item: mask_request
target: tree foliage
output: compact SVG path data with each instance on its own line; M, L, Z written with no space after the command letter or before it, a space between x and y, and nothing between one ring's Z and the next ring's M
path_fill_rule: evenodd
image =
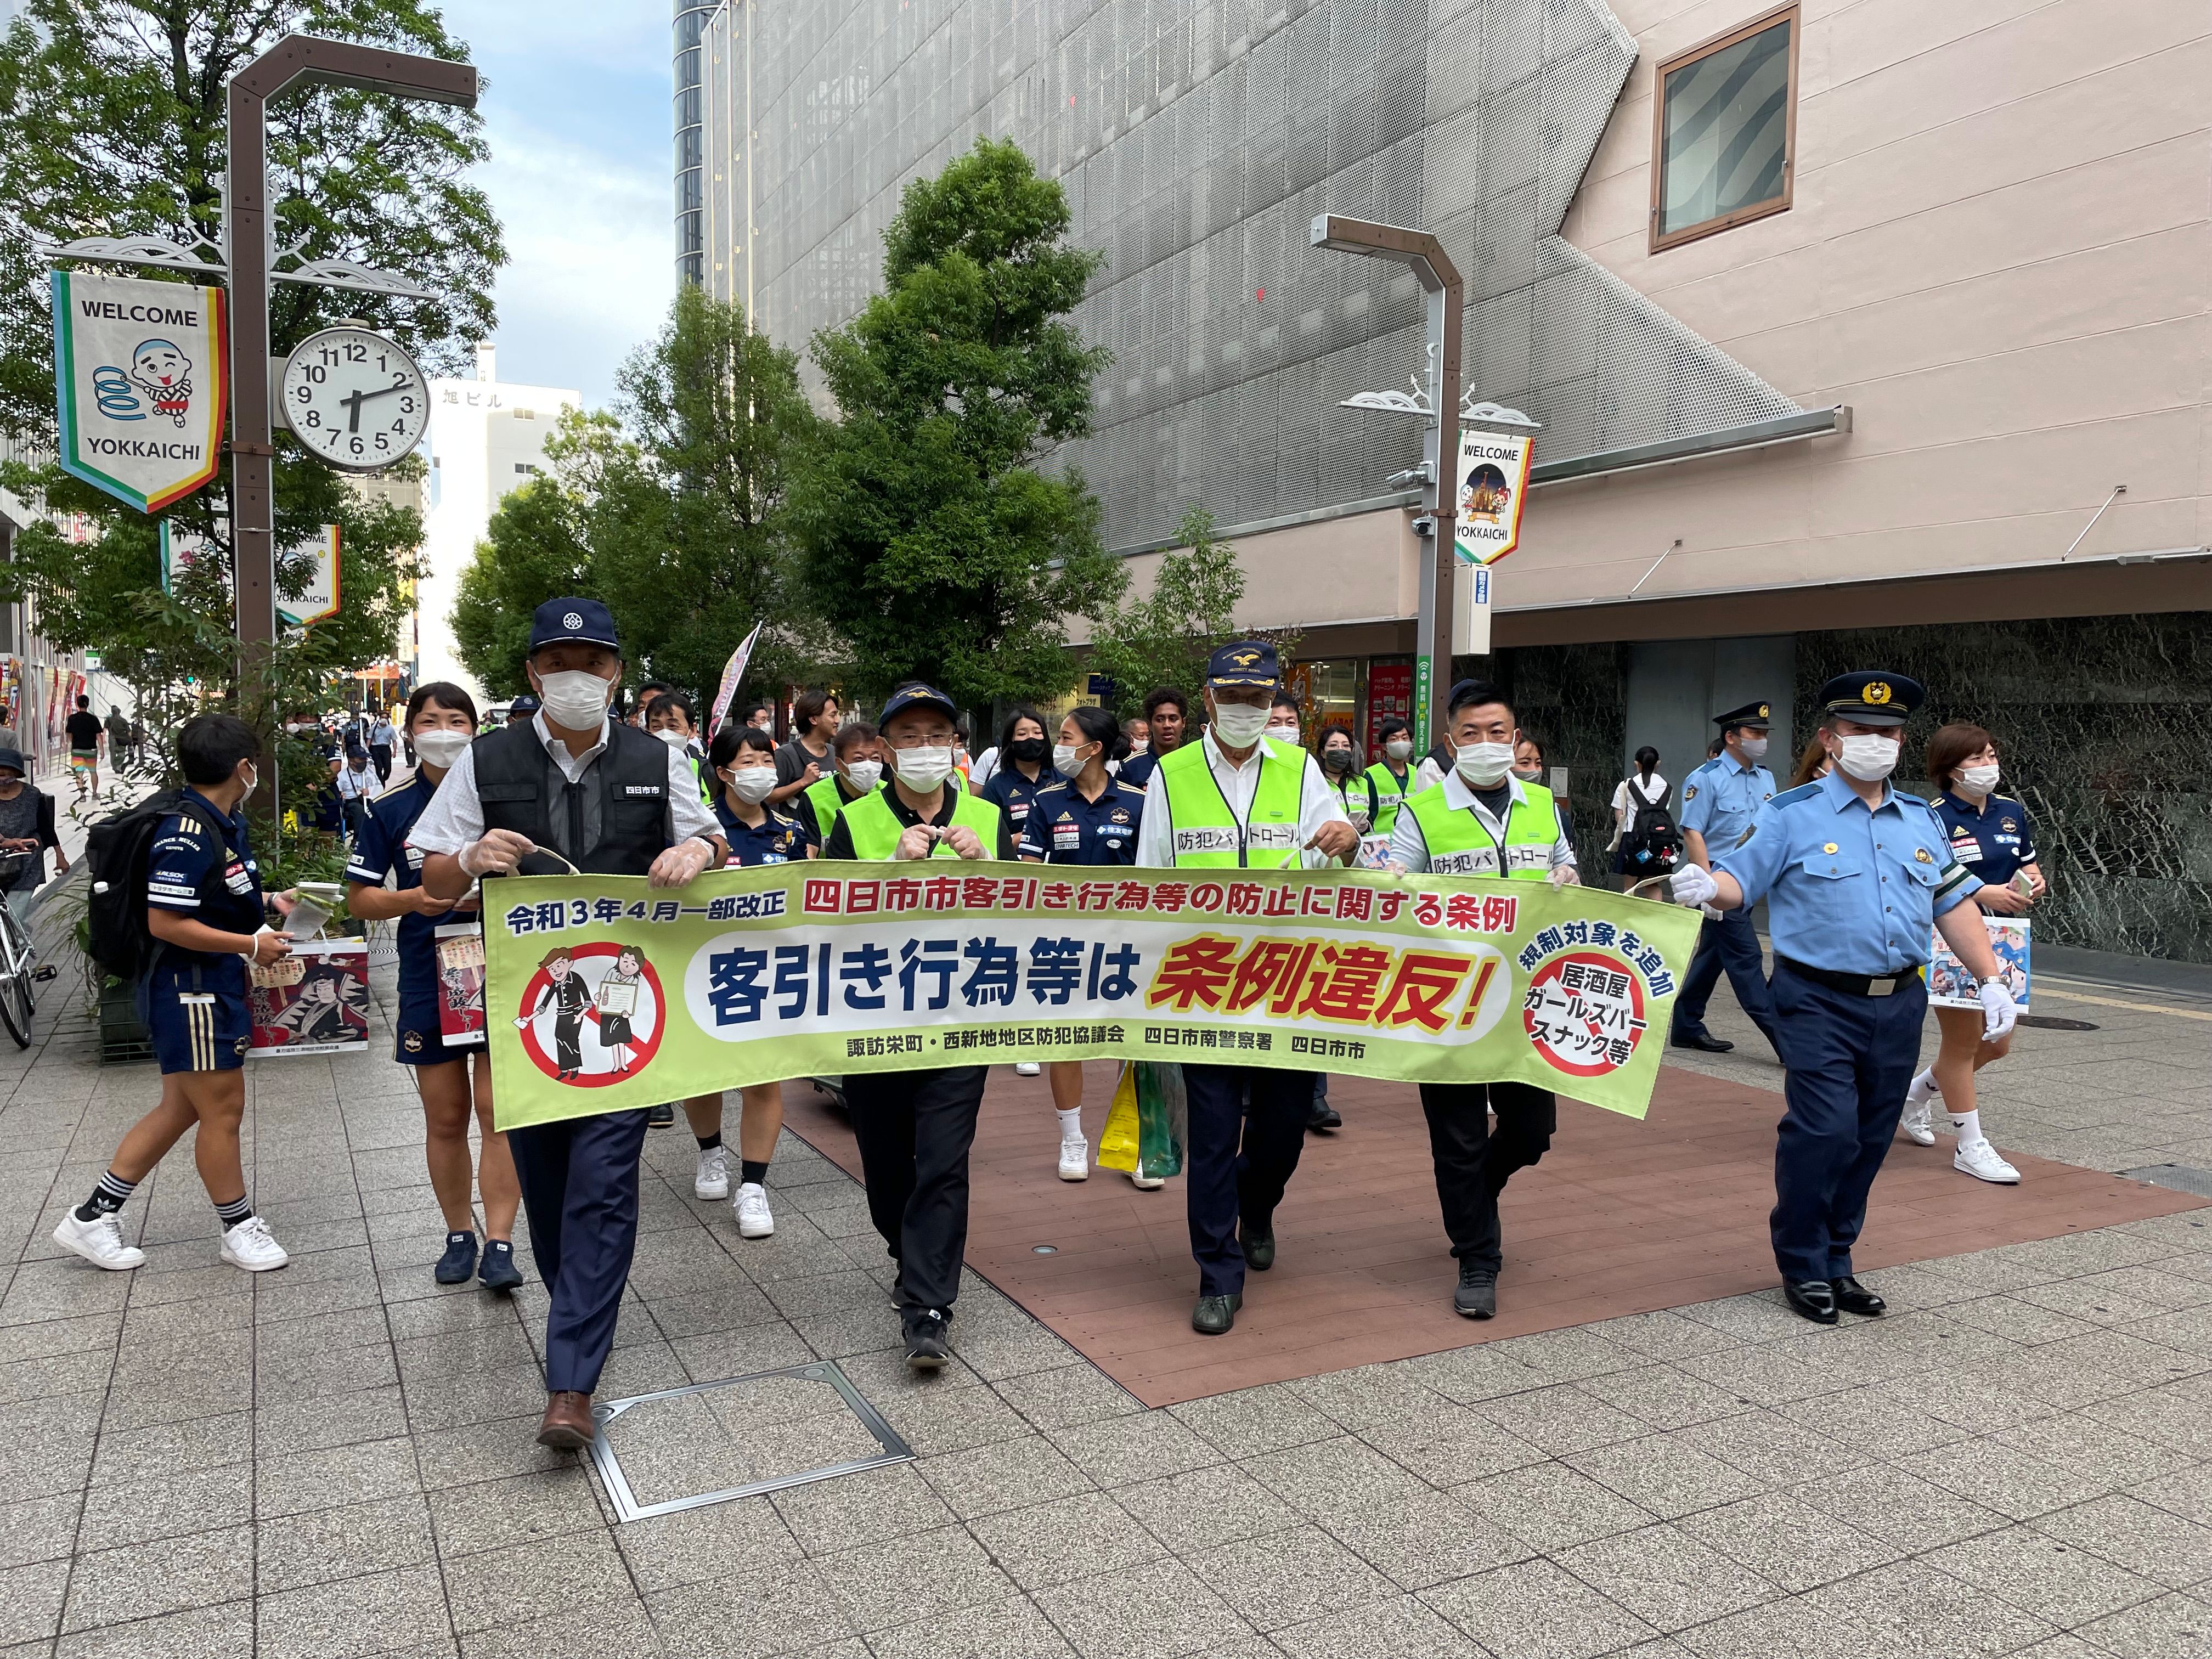
M1071 215L1058 182L1040 179L1018 145L983 139L934 179L911 181L885 234L884 289L851 324L817 334L811 350L842 418L813 448L792 493L806 589L820 617L844 641L863 696L913 675L930 678L964 704L1058 696L1073 677L1062 618L1103 611L1119 594L1125 577L1099 547L1099 507L1078 473L1048 477L1037 467L1053 447L1091 431L1091 381L1109 354L1085 345L1066 321L1103 256L1066 244Z
M459 586L452 623L462 661L489 688L504 694L520 690L530 612L544 599L567 592L601 599L615 615L634 673L713 695L727 658L757 623L766 622L749 678L767 685L799 676L818 649L797 592L783 507L791 462L816 423L800 389L796 357L748 328L742 308L685 286L658 339L631 355L618 374L617 415L569 413L546 450L554 471L505 499Z
M1231 545L1215 538L1215 522L1208 510L1194 505L1188 510L1177 531L1182 544L1163 554L1149 592L1126 604L1103 623L1092 645L1090 667L1112 681L1115 712L1126 718L1140 711L1144 698L1156 687L1172 686L1195 702L1208 657L1216 647L1243 636L1236 628L1232 613L1244 590L1243 574Z

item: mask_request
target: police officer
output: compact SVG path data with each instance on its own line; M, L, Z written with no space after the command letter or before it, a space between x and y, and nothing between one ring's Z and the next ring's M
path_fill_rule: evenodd
M975 1065L847 1074L843 1087L859 1151L872 1220L899 1267L893 1298L900 1311L907 1364L916 1373L938 1370L948 1358L947 1331L958 1288L969 1218L969 1158L988 1068ZM894 690L883 708L879 729L893 764L890 784L845 806L828 834L821 856L830 860L1013 859L1013 845L996 805L957 787L954 771L957 710L949 697L923 683L909 682Z
M1770 706L1756 701L1717 716L1723 751L1695 769L1685 783L1680 824L1688 860L1711 868L1711 852L1735 846L1758 809L1776 793L1775 780L1763 763L1769 740ZM1741 1008L1775 1046L1773 1008L1759 943L1747 908L1706 917L1674 1007L1670 1042L1676 1046L1713 1053L1730 1052L1735 1044L1711 1035L1703 1024L1706 1006L1724 967Z
M1317 868L1349 861L1358 836L1310 754L1266 736L1279 675L1275 648L1264 641L1225 644L1211 655L1204 695L1209 725L1204 737L1163 754L1146 788L1136 861L1139 866L1188 868ZM1275 1261L1273 1213L1298 1161L1316 1088L1310 1071L1187 1063L1182 1066L1188 1107L1187 1175L1188 1227L1200 1279L1192 1327L1206 1335L1229 1332L1241 1303L1246 1266L1265 1272Z
M1399 814L1390 849L1389 865L1409 872L1528 880L1577 881L1575 856L1547 788L1514 775L1513 766L1520 735L1515 714L1501 692L1485 682L1456 683L1447 698L1447 718L1455 768L1440 782L1408 798ZM1442 1213L1459 1270L1452 1305L1462 1316L1480 1320L1493 1317L1503 1250L1498 1199L1513 1172L1540 1161L1556 1128L1556 1100L1553 1093L1521 1082L1420 1085Z
M1808 1320L1833 1325L1840 1311L1878 1316L1886 1304L1852 1276L1851 1248L1861 1230L1869 1193L1894 1134L1917 1060L1928 996L1923 970L1931 953L1931 925L1979 982L1985 1033L1992 1041L2009 1032L2017 1016L1976 906L1964 902L1983 884L1953 858L1945 829L1928 803L1889 787L1905 721L1924 696L1918 683L1879 671L1839 676L1822 688L1820 741L1836 764L1829 775L1765 802L1735 847L1716 850L1712 869L1691 864L1671 878L1676 899L1735 911L1767 898L1775 963L1772 987L1788 1108L1778 1130L1771 1238L1788 1305Z
M624 668L613 619L598 601L574 597L550 599L534 612L526 667L541 708L528 719L477 738L454 763L409 839L425 855L421 884L432 896L458 900L476 878L576 869L590 874L647 876L653 887L681 887L723 861L727 851L685 753L608 714ZM639 1203L639 1164L648 1111L641 1106L520 1127L507 1132L530 1226L533 1257L550 1293L544 1355L549 1401L537 1439L549 1447L586 1446L595 1432L589 1402L612 1342L620 1297L635 1251Z

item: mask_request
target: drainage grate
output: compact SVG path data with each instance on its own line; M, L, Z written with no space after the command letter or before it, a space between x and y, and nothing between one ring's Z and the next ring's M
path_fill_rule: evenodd
M825 1361L607 1401L593 1407L599 1430L588 1451L623 1522L741 1498L913 1459L909 1446L860 1395L836 1364Z
M2083 1020L2064 1018L2022 1013L2017 1016L2016 1024L2021 1026L2043 1030L2077 1032L2094 1031L2101 1029L2096 1024Z
M2122 1176L2212 1200L2212 1170L2166 1164L2121 1171Z

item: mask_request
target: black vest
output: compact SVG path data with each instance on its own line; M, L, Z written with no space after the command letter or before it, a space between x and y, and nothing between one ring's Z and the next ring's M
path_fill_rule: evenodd
M656 856L673 844L672 809L668 795L669 750L661 739L611 719L607 745L572 786L544 748L532 720L512 725L477 739L471 748L477 793L487 828L512 830L559 853L582 872L645 876Z

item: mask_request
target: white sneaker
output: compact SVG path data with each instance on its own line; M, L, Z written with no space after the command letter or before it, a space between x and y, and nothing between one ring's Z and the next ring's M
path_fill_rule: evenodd
M741 1237L749 1239L766 1238L774 1235L775 1223L764 1188L760 1183L743 1183L738 1188L733 1205Z
M1908 1139L1921 1146L1933 1146L1936 1138L1932 1125L1932 1103L1925 1098L1916 1102L1909 1095L1899 1121L1899 1128Z
M1060 1144L1058 1165L1058 1177L1066 1182L1079 1182L1087 1180L1090 1171L1088 1139L1079 1135L1072 1138L1064 1138Z
M103 1269L127 1270L143 1264L146 1258L143 1251L124 1243L117 1216L104 1212L90 1222L80 1219L73 1209L67 1212L52 1236L54 1242Z
M248 1272L260 1272L280 1268L287 1265L290 1257L274 1239L264 1220L257 1213L223 1232L221 1250L222 1259Z
M1014 1069L1017 1076L1025 1078L1035 1078L1041 1075L1041 1066L1037 1061L1016 1062Z
M1133 1185L1141 1190L1154 1190L1162 1188L1165 1182L1163 1177L1146 1176L1136 1171L1129 1171L1128 1176Z
M702 1200L720 1200L729 1197L728 1164L726 1146L719 1146L699 1151L695 1181L695 1194Z
M1955 1169L1985 1182L2005 1184L2017 1184L2021 1179L2019 1171L2002 1157L1990 1141L1985 1138L1969 1143L1962 1143L1956 1149L1954 1164Z

